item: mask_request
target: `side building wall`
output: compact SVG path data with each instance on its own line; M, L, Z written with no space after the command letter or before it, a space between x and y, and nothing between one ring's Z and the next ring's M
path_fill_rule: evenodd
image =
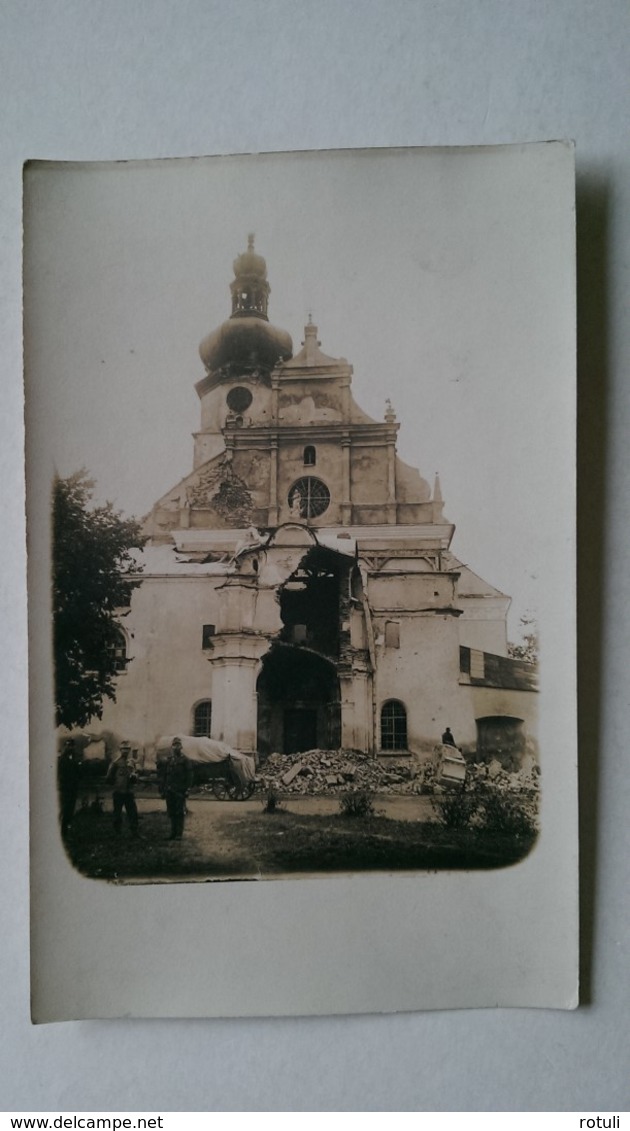
M221 604L220 577L171 577L146 577L133 595L131 612L120 622L128 641L128 661L126 670L118 675L116 702L105 700L102 720L94 720L91 729L96 733L100 728L109 729L139 745L151 744L162 733L191 733L195 705L203 700L212 699L212 668L208 659L209 651L203 647L203 626L217 623Z
M102 721L94 720L91 730L108 729L138 745L149 747L161 733L192 733L196 705L212 699L212 734L237 746L244 732L256 735L256 682L262 659L281 629L277 583L269 584L274 570L286 580L300 561L303 549L277 547L271 560L261 556L260 573L227 574L221 565L195 575L147 575L134 593L130 613L120 621L128 642L128 668L117 677L117 702L105 701ZM491 743L502 718L521 728L525 739L536 732L536 688L530 667L497 655L460 646L461 619L456 606L455 575L428 571L399 574L372 573L368 580L368 609L356 599L348 613L347 630L352 658L352 672L347 667L348 655L340 666L342 742L377 752L382 749L381 718L384 705L393 700L404 706L408 750L420 753L430 751L448 725L459 744L475 750L483 728L482 742Z

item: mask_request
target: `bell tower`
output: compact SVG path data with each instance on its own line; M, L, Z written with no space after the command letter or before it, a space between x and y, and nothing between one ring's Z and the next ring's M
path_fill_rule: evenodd
M272 325L268 318L268 300L270 292L265 259L254 251L254 234L249 234L247 249L233 261L234 278L230 285L232 311L230 317L200 342L199 352L208 376L206 380L198 384L197 389L201 396L217 385L252 374L269 384L269 374L276 365L292 357L293 347L290 335L285 331Z
M270 288L267 278L266 260L254 252L254 233L249 233L247 251L236 258L233 264L235 277L230 286L232 298L232 318L258 317L268 321L268 299Z

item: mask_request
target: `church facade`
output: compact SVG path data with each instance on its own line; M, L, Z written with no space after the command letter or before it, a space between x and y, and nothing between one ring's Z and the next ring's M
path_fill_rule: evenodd
M145 521L142 581L122 619L116 702L105 703L102 724L148 750L159 734L208 734L244 751L292 753L312 749L354 748L373 754L429 751L449 725L459 745L482 752L523 753L535 733L536 690L534 670L507 657L506 618L510 600L454 557L450 548L455 527L446 519L438 476L431 484L397 456L398 421L388 402L381 422L368 417L353 398L351 364L325 355L310 317L297 353L288 334L269 323L267 266L250 236L248 249L234 261L230 317L200 343L205 374L196 386L201 408L191 473L156 502Z

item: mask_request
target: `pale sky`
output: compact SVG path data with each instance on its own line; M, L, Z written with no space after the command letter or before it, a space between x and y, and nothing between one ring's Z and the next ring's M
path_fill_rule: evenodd
M32 166L27 176L25 285L28 442L30 489L45 490L54 466L64 476L84 465L97 481L99 499L109 498L127 514L144 515L161 495L192 469L192 434L199 426L199 402L193 386L205 373L197 352L200 340L229 316L233 258L246 248L248 231L256 232L256 250L266 257L271 288L269 320L290 332L297 353L310 311L326 354L345 357L354 366L353 393L360 406L380 421L390 396L401 424L398 453L431 482L439 470L447 518L456 525L452 552L511 598L510 636L524 611L538 611L550 586L561 583L562 569L547 569L555 535L554 508L571 506L574 348L572 162L566 145L538 145L466 150L366 151L105 164Z

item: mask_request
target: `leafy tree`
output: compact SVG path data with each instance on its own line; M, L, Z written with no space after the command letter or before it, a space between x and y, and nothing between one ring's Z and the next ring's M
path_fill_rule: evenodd
M527 614L520 618L520 625L522 637L521 643L517 644L511 643L508 644L508 652L510 657L528 662L532 664L537 664L539 657L539 642L537 625L535 620L531 615Z
M144 544L139 523L134 519L126 519L109 504L94 506L92 502L94 483L83 469L67 478L56 477L53 489L53 629L55 664L56 723L66 727L83 726L93 717L101 718L104 697L115 700L117 671L115 649L120 640L119 616L128 607L133 589L140 584L140 568L131 552Z

